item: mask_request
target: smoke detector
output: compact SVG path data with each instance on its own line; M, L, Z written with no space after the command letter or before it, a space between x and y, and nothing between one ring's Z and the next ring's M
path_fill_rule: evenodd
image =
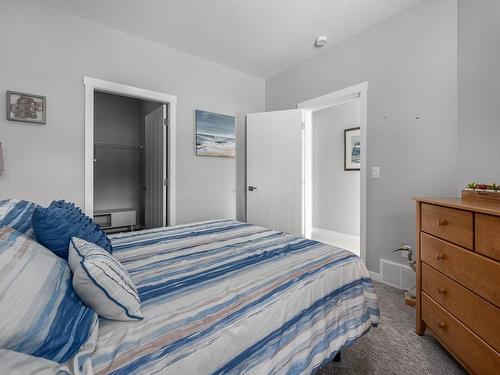
M315 41L315 46L319 48L320 48L326 45L328 41L328 38L325 36L319 36Z

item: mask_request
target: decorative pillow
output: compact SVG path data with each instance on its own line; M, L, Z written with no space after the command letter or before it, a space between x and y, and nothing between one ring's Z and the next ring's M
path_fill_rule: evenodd
M110 253L112 252L112 245L106 234L92 219L87 216L77 207L73 203L69 203L62 201L55 201L47 208L38 207L34 210L32 219L34 235L39 242L57 255L64 259L68 259L68 249L71 238L75 236L96 244Z
M0 228L0 294L1 298L0 309L0 348L19 352L62 363L71 359L90 338L96 336L92 334L98 323L98 316L92 309L84 305L73 289L71 279L71 272L67 262L59 258L34 240L8 227Z
M6 199L0 201L0 227L11 227L18 231L28 236L33 236L32 219L33 211L40 206L35 203L18 199Z
M73 286L76 292L83 302L94 309L101 317L113 320L127 321L144 319L141 310L141 303L137 290L127 271L118 260L97 245L75 237L70 242L68 263L73 272Z

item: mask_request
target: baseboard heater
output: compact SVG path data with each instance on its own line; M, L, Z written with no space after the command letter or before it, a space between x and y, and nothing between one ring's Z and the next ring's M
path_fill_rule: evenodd
M380 271L381 281L386 284L400 289L409 291L413 289L415 285L416 281L416 275L414 271L407 265L399 263L384 259L380 259Z
M114 230L112 229L127 227L133 230L136 223L136 211L129 209L116 209L112 210L107 210L95 211L93 217L95 222L100 225L103 230Z

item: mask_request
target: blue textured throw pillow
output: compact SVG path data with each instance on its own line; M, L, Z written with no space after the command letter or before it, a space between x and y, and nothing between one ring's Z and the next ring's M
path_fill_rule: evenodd
M90 218L83 213L81 209L77 207L72 203L61 201L55 201L47 208L38 207L34 210L32 219L34 234L38 242L59 256L64 259L68 259L68 249L70 241L72 237L77 237L96 244L110 253L112 252L112 245L105 232Z

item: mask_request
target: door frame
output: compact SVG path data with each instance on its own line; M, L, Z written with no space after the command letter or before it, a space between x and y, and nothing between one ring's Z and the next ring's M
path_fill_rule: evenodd
M367 153L367 100L368 82L364 82L340 90L299 103L296 108L304 110L303 165L304 170L303 209L304 237L311 238L312 233L313 211L313 190L312 157L313 153L312 136L312 113L316 111L346 103L355 100L360 100L360 131L362 148L361 153L360 176L360 256L366 263L366 199Z
M94 94L96 91L119 95L139 99L163 103L168 105L167 147L168 161L168 181L166 203L167 201L167 219L168 225L175 225L176 221L176 109L177 97L172 95L113 82L85 76L83 80L85 92L84 98L85 106L84 123L85 135L84 156L84 209L86 214L92 218L94 210Z

